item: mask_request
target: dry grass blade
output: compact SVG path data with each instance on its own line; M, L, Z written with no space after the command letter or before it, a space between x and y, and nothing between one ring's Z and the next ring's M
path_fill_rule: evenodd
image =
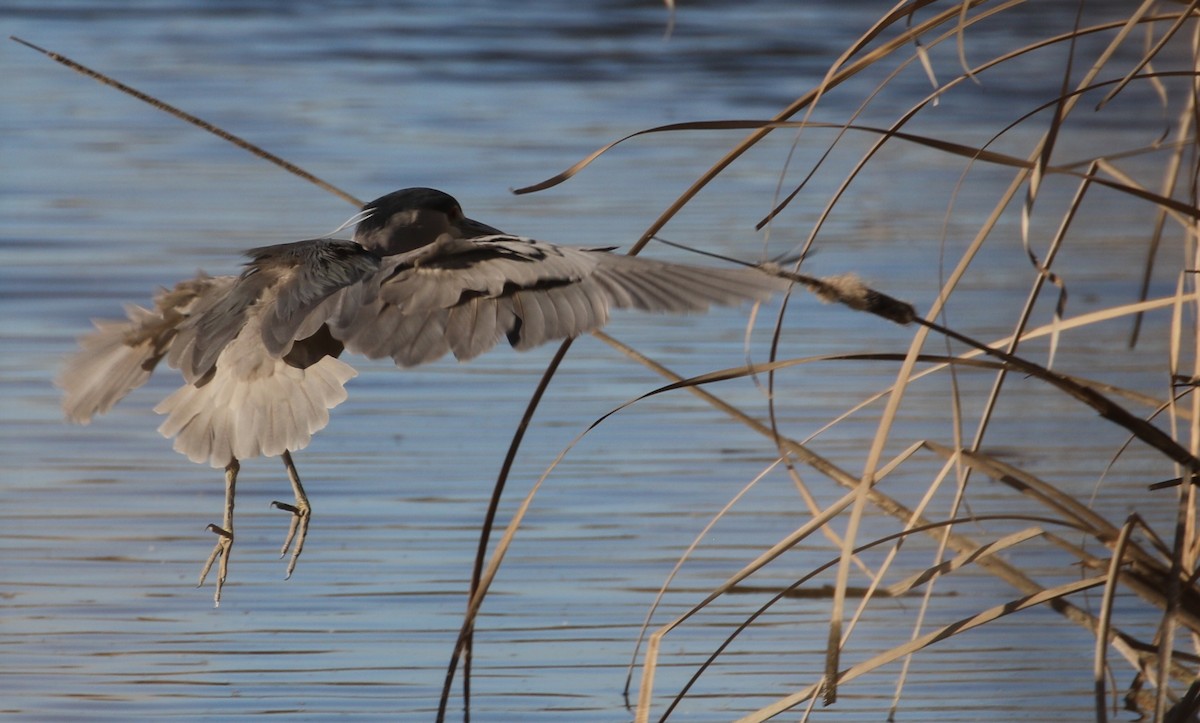
M774 605L820 574L835 566L841 558L833 558L807 572L803 576L774 595L734 629L697 669L673 699L660 719L666 720L703 674L735 640L743 632ZM996 515L983 517L961 518L925 524L888 535L864 544L854 550L855 554L860 554L878 546L900 541L915 534L924 534L968 522L976 523L990 521L1031 521L1054 525L1068 524L1058 520L1018 515ZM979 560L1040 534L1039 529L1032 535L1010 535L1005 540L981 547L970 555L972 560ZM699 610L692 609L683 617L663 627L653 635L657 640L656 648L661 646L661 639L688 617ZM930 575L922 580L929 580L939 574L945 574L959 567L958 566L937 572L929 571Z
M673 581L686 562L720 520L728 512L756 485L783 461L776 460L737 492L709 521L698 533L693 540L680 556L669 573L649 606L638 635L627 671L625 685L623 692L627 701L632 685L633 672L642 646L654 615Z
M1097 110L1101 109L1127 87L1134 76L1141 72L1178 32L1183 27L1184 23L1193 17L1200 3L1193 0L1158 41L1098 104ZM1154 3L1150 0L1146 0L1131 16L1124 32L1131 31L1134 26L1142 17L1146 15Z
M886 590L889 597L898 597L932 580L936 577L947 574L987 556L994 555L1007 549L1044 534L1042 528L1034 527L1018 531L984 544L973 550L961 552L953 558L942 562L888 586Z
M1034 496L1048 508L1070 520L1100 540L1110 542L1118 536L1119 530L1107 522L1104 518L1085 506L1072 496L1061 492L1020 468L979 451L955 451L928 439L924 445L946 459L958 456L966 465L984 472L988 476Z
M838 674L838 683L844 683L853 680L868 672L941 641L1014 613L1051 602L1085 590L1105 585L1106 576L1097 576L1065 584L994 607L928 633L913 641L885 651ZM816 683L798 692L780 699L776 702L739 719L739 723L757 723L768 720L808 700L819 692L824 683Z
M941 487L944 479L954 472L957 481L947 517L954 518L961 514L967 489L968 474L957 457L947 458L934 481L926 490L918 507L918 512L923 512L927 505L932 504L934 496ZM932 583L924 587L921 601L913 622L911 637L915 638L920 635L932 606L936 583ZM903 661L896 682L888 715L889 719L894 719L901 704L904 689L907 683L913 656L906 656ZM956 443L961 441L958 398L957 372L952 365L951 375L955 400L955 417L954 432ZM934 557L935 563L934 568L940 567L946 562L945 558L947 551L947 536L951 529L947 527L938 542ZM865 612L860 605L860 615ZM899 542L894 549L898 550Z
M991 348L1011 347L1015 341L1029 341L1053 334L1127 316L1135 316L1173 305L1176 297L1169 297L1103 309L1074 317L1067 317L1057 324L1052 323L1024 332L1018 337L1006 337L987 343ZM1152 418L1169 406L1180 419L1191 419L1189 412L1155 397L1097 380L1065 375L1078 383L1152 409ZM936 355L921 355L920 361L932 361L934 365L914 374L909 381L913 382L936 374L952 364L962 365L985 353L978 349L972 349L953 357L944 357L944 362L936 362ZM808 438L813 439L851 416L876 403L891 392L889 387L872 394L831 420ZM847 355L846 359L875 359L901 361L905 356L898 354L872 354L868 355ZM1004 363L994 362L977 367L1008 371ZM1177 479L1160 484L1152 489L1180 484ZM1200 300L1200 295L1188 295L1190 299Z
M1025 342L1075 329L1083 328L1115 319L1131 316L1137 317L1148 312L1200 301L1200 292L1186 293L1181 290L1179 296L1165 297L1110 307L1072 317L1067 317L1059 322L1040 326L1016 336L1007 336L984 344L993 349L1010 347L1017 340ZM1071 377L1079 383L1101 391L1106 391L1144 405L1157 408L1163 404L1162 400L1094 380ZM959 363L986 353L982 348L975 347L953 358ZM910 381L938 372L942 367L933 367L913 376ZM867 404L891 392L888 388L867 399L863 404ZM1174 410L1181 418L1190 419L1190 414L1185 410Z
M974 347L989 355L1002 359L1014 369L1047 382L1096 410L1100 415L1122 426L1144 442L1159 450L1174 461L1193 471L1200 471L1200 461L1171 437L1153 425L1132 414L1097 391L1063 375L1052 372L1037 364L988 346L933 322L917 320L923 325L951 338Z
M1120 569L1124 556L1125 548L1134 525L1134 518L1131 516L1122 527L1112 554L1100 610L1099 627L1096 636L1093 673L1095 686L1095 699L1097 720L1101 723L1107 720L1106 690L1107 662L1106 654L1110 643L1110 631L1113 602L1115 598Z
M1049 383L1093 408L1103 417L1123 426L1143 441L1160 450L1170 458L1193 471L1200 471L1200 461L1164 432L1145 420L1134 416L1093 388L1016 355L991 346L936 323L913 317L910 306L855 283L850 293L846 293L824 281L779 270L777 274L817 289L825 298L834 298L847 305L904 323L911 321L1000 359L1014 369ZM1057 318L1050 328L1053 333L1062 327ZM889 311L907 306L907 312ZM860 297L871 301L857 301Z
M566 170L541 182L512 190L517 194L531 193L549 188L564 182L577 174L606 152L626 141L641 136L668 132L747 129L766 130L786 128L810 128L852 130L881 136L884 140L894 138L971 160L1002 166L1029 170L1042 175L1053 174L1074 176L1142 199L1190 218L1200 218L1200 207L1159 194L1138 186L1095 176L1092 172L1079 172L1068 166L1040 165L1038 161L1021 158L953 141L890 129L854 124L834 124L821 122L738 119L674 123L642 130L611 142L595 151ZM1078 95L1084 91L1078 91L1069 95Z
M1195 96L1189 96L1188 103L1178 115L1177 128L1175 136L1174 152L1170 155L1162 173L1160 188L1160 195L1169 196L1173 194L1180 179L1180 170L1185 152L1189 149L1186 142L1191 136L1195 112ZM1159 209L1155 219L1153 231L1147 245L1146 260L1143 270L1138 299L1145 300L1148 296L1158 251L1162 243L1164 230L1168 214L1167 209ZM1142 319L1140 313L1134 320L1129 343L1130 348L1136 345L1140 331Z
M1076 500L1033 475L1010 464L978 452L961 452L961 459L972 468L1035 499L1111 549L1120 535L1120 530ZM1174 613L1177 620L1190 630L1200 633L1200 590L1178 570L1172 571L1169 555L1165 562L1131 541L1126 541L1123 556L1130 567L1121 579L1128 588L1159 609L1166 610L1172 606L1166 593L1173 585L1179 588L1177 595L1181 600ZM1055 538L1058 545L1069 551L1085 564L1095 568L1094 562L1084 551ZM944 458L949 458L955 451L929 441L924 444Z
M548 189L565 182L583 170L598 158L617 146L627 141L641 136L680 131L701 131L758 129L780 126L771 121L747 120L720 120L716 121L697 121L668 124L640 130L613 141L601 147L560 173L540 182L526 186L515 188L512 192L519 195L533 193Z
M929 104L935 104L938 98L959 83L1020 56L1057 43L1072 40L1078 36L1100 32L1120 24L1102 24L1055 37L1044 39L997 57L980 65L941 87L914 106L889 128L889 132L898 130ZM815 225L805 246L809 245L849 186L871 159L891 136L884 136L862 158L830 199ZM1061 106L1064 95L1029 111L1010 123L993 137L992 141L1048 108ZM760 230L785 208L803 188L803 183L795 189L764 218L756 224L756 230ZM1169 71L1161 73L1148 73L1135 77L1158 84L1161 78L1172 77L1194 77L1195 71ZM1067 95L1079 96L1117 81L1103 81L1092 85L1080 87ZM1002 4L987 13L973 18L971 22L977 22L988 14L1002 12L1008 5ZM1176 15L1170 15L1163 18L1146 18L1147 23L1163 19L1174 19ZM1140 151L1125 151L1109 155L1115 157ZM934 41L935 44L944 40L944 36ZM1065 164L1064 168L1070 169L1074 164ZM1170 194L1165 193L1161 196L1169 198Z
M854 56L886 28L910 16L919 9L931 4L933 0L915 0L899 3L894 10L877 23L835 63L819 86L800 97L772 119L777 121L786 120L803 110L812 106L821 95L904 46L940 25L956 20L961 13L958 6L939 13L914 26L852 62L843 64L844 60ZM637 254L681 209L726 168L764 138L773 129L763 128L752 133L728 152L686 189L647 229L630 250L630 254ZM962 4L971 7L982 4L982 0L970 0Z

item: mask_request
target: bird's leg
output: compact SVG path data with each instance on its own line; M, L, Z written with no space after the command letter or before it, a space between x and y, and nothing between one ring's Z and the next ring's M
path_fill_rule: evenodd
M292 458L289 451L285 450L281 456L294 492L295 504L289 504L277 501L272 502L272 506L293 513L288 532L280 554L281 558L287 554L289 547L292 547L292 554L288 565L285 579L290 577L302 552L311 516L311 509Z
M210 523L206 528L218 535L218 540L202 569L197 587L201 587L214 562L220 558L214 598L214 606L219 608L222 587L227 576L229 556L234 539L233 528L233 516L236 480L240 468L239 461L235 458L225 467L225 503L222 527Z

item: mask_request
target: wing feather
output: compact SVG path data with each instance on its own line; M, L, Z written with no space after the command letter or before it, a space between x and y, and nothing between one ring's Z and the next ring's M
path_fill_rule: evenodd
M513 307L515 316L521 321L514 333L515 341L510 334L510 342L515 349L522 350L532 348L546 342L547 338L545 334L546 324L536 292L528 291L517 291L513 296Z
M724 269L690 266L611 254L607 250L556 246L519 237L494 235L469 239L444 237L416 251L384 257L377 272L355 285L339 291L325 312L332 334L345 343L348 350L375 358L390 356L402 367L425 363L451 352L462 361L480 355L504 337L517 349L527 349L552 340L576 336L607 324L611 308L632 308L646 311L678 313L702 311L715 304L726 305L765 299L786 286L786 282L753 269Z
M488 350L497 343L504 333L498 318L502 312L502 305L493 300L477 298L449 309L446 328L446 335L451 351L457 359L464 361L471 359Z
M153 310L131 305L126 309L127 321L94 321L95 331L80 337L80 349L69 356L55 383L63 389L63 409L68 419L86 425L93 416L107 412L123 397L146 382L161 359L172 354L180 344L179 329L204 300L221 296L234 284L234 277L210 277L202 274L156 295Z
M448 311L443 309L419 316L401 315L401 324L397 331L397 337L408 339L409 343L398 347L391 345L391 356L399 366L410 367L430 362L444 355L450 350L445 331L445 325Z
M330 239L316 239L253 249L246 253L251 258L245 272L219 293L207 294L200 298L186 321L179 325L178 338L167 357L168 364L180 369L187 381L195 383L211 373L223 351L237 338L251 318L251 309L261 320L256 329L262 344L272 357L280 358L288 354L294 342L313 335L333 312L335 294L373 275L379 267L379 259L354 242Z

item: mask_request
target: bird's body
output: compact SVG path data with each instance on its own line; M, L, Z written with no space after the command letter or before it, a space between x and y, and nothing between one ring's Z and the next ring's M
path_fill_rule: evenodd
M347 398L344 385L356 372L337 357L345 350L374 358L390 357L400 366L416 366L450 354L465 362L505 339L519 350L603 327L612 307L671 312L701 311L712 305L764 299L787 283L753 269L717 269L666 263L614 254L607 249L564 247L506 234L465 217L454 198L433 189L415 188L398 191L366 204L353 240L318 239L254 249L241 276L198 276L159 293L151 310L130 305L125 322L98 322L59 375L67 418L85 424L144 382L162 358L180 371L186 383L154 408L167 417L158 430L191 460L226 469L226 509L222 526L209 526L220 536L200 578L220 558L216 595L218 603L233 539L232 514L238 461L260 456L282 456L293 486L297 504L275 504L294 513L284 555L294 538L289 576L301 551L309 519L309 505L289 452L301 449L329 422L329 411Z

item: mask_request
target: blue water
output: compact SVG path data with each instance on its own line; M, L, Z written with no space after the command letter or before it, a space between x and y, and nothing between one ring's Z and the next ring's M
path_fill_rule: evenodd
M355 207L220 140L8 42L0 43L0 599L0 712L27 718L335 717L430 720L461 619L480 522L506 447L553 348L518 354L504 348L463 367L448 359L410 372L364 361L331 425L296 459L315 507L312 534L292 581L275 555L288 521L268 504L289 494L278 460L247 461L238 497L238 540L221 609L194 583L222 505L220 475L172 453L149 409L177 383L165 374L88 428L63 425L52 380L60 358L93 317L108 317L198 269L230 274L243 249L332 231ZM546 179L607 142L643 128L690 120L769 117L818 81L835 57L874 21L883 4L777 1L681 3L669 38L667 9L651 1L530 2L0 2L0 27L194 113L364 199L416 184L453 192L472 216L504 229L562 243L627 246L745 132L683 133L631 140L556 189L518 197L508 190ZM638 628L661 580L712 514L776 458L774 444L679 391L637 404L584 437L540 490L485 606L476 637L472 704L477 720L626 720L622 685ZM915 664L900 715L912 721L1080 717L1090 711L1090 637L1049 611L1031 611L930 651ZM964 163L898 143L863 175L823 229L812 272L857 272L924 309L938 290L943 215ZM802 243L845 170L872 138L854 135L834 157L841 171L820 174L765 236L752 227L768 211L795 133L783 130L732 167L662 231L669 238L748 259L788 253ZM677 712L683 720L727 720L816 680L822 668L828 601L790 600L755 627ZM501 525L558 453L599 416L664 381L593 338L578 340L537 415L501 506ZM995 444L1078 494L1089 494L1124 435L1071 401L1050 397L1055 416L1025 412L1046 390L1014 379L1013 406L995 428ZM809 517L791 481L773 471L706 538L655 618L661 625ZM619 317L609 331L684 376L743 364L747 308L682 319ZM892 365L806 365L779 379L780 422L799 439L895 379ZM1144 248L1124 241L1144 220L1114 203L1090 208L1099 253L1075 260L1074 309L1130 300ZM783 356L906 350L911 331L801 298L789 311ZM955 321L983 338L1005 335L1031 276L1010 213L976 283L953 311ZM1035 74L966 88L924 116L919 130L984 143L974 125L1043 103L1061 80ZM656 691L665 700L728 632L767 597L730 596L667 638ZM848 662L907 639L918 600L880 601L855 635ZM963 189L947 233L951 252L966 244L1009 175L991 169ZM911 418L896 442L950 437L944 380L910 393ZM1001 583L975 574L934 602L938 625L1016 596ZM895 681L896 667L850 686L827 715L881 720ZM1164 316L1141 349L1110 358L1125 382L1161 393ZM823 435L817 449L858 475L879 409ZM1156 459L1152 468L1119 468L1096 501L1116 521L1145 496L1142 475L1172 476ZM928 92L928 81L914 68L872 105L862 122L881 126ZM836 554L827 539L815 538L752 582L778 586ZM855 79L824 101L815 119L844 121L883 75ZM795 149L784 192L800 179L833 135L808 130ZM914 472L889 482L889 492L915 505L941 461L929 458ZM978 509L1044 511L980 479ZM765 419L764 396L743 379L714 390ZM1117 132L1100 122L1063 141L1074 158ZM751 352L762 361L777 305L762 312ZM1083 374L1096 352L1087 338L1060 358ZM843 493L821 475L800 470L824 504ZM1054 578L1076 574L1037 552L1024 561ZM1012 40L1003 34L971 46L979 59ZM959 72L952 47L936 57L944 78ZM975 404L988 379L959 380ZM1122 117L1137 116L1153 96L1140 93ZM1155 293L1174 288L1170 268L1155 277ZM1071 13L1054 11L1039 22L1070 24ZM929 550L906 563L906 574L929 563ZM680 259L680 252L652 245L648 254Z

